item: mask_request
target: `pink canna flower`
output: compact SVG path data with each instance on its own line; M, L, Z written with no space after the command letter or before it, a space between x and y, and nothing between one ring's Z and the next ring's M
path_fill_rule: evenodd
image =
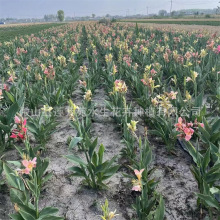
M139 171L136 169L135 168L134 172L137 177L137 180L132 180L133 185L132 189L133 191L137 191L141 192L142 188L142 184L141 177L142 179L142 174L144 171L144 169L142 169Z
M142 172L143 174L144 169L142 169L139 171L136 169L135 168L134 172L138 179L140 181L142 177Z
M26 136L27 130L27 128L25 127L27 123L27 120L26 119L22 120L24 119L20 116L19 118L19 116L15 116L14 120L16 125L17 125L17 129L14 129L12 132L12 136L11 134L10 138L21 140L24 140Z
M36 167L37 161L36 163L37 158L36 157L32 160L23 160L22 163L25 168L23 171L22 169L23 173L27 174L31 174L30 173L33 169L34 168Z
M202 123L200 123L196 120L198 119L195 119L194 124L194 126L192 127L198 128L200 125L203 129L204 128L204 124Z
M3 93L1 88L0 91L0 100L3 99L3 95L2 97Z
M142 188L141 190L141 185L135 185L134 187L133 185L132 191L137 191L141 192Z
M191 128L185 128L184 130L185 136L185 140L188 141L190 140L194 132L195 131Z
M184 118L183 120L181 117L178 118L178 122L179 123L175 124L176 130L177 131L181 133L178 135L180 138L184 138L187 141L189 141L192 137L194 133L194 130L192 128L194 124L190 122L191 123L187 123Z
M15 116L14 120L16 124L20 124L21 123L21 119L17 116Z
M177 131L181 131L182 130L186 127L185 123L184 123L182 118L180 116L178 119L178 123L176 124L175 125Z
M217 53L220 53L220 45L218 45L217 49Z
M191 77L187 77L186 80L186 82L192 81Z
M12 133L11 137L10 135L10 138L17 139L17 135L15 133Z
M3 85L4 90L8 92L9 90L10 92L10 89L8 85L6 84Z
M154 75L158 72L154 69L153 69L150 71L152 75Z

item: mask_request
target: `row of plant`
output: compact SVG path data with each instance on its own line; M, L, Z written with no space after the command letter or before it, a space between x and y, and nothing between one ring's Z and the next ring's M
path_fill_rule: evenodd
M65 111L65 104L72 95L79 75L78 71L82 61L80 48L82 48L77 39L68 43L76 43L67 51L64 47L66 43L63 35L58 33L56 28L43 31L37 35L25 36L2 44L1 56L5 57L1 65L1 76L3 88L0 91L0 95L1 115L0 119L1 165L0 173L4 175L1 178L1 184L6 184L9 190L11 201L14 206L15 212L9 215L11 219L22 219L26 220L35 219L65 219L62 217L57 217L58 209L53 207L41 207L40 203L42 188L45 184L53 176L52 172L48 173L49 159L44 156L47 143L52 135L56 130L59 118ZM22 161L7 161L3 155L5 151L16 149ZM55 47L60 55L61 50L65 50L70 58L67 64L65 56L56 56ZM29 139L30 136L35 139L35 144L31 146ZM76 26L73 26L69 31L76 32ZM24 119L24 115L29 119ZM58 34L59 38L55 39Z
M40 212L38 207L42 181L48 165L43 168L39 177L34 176L45 159L41 157L41 152L45 150L51 134L55 131L61 115L66 113L66 104L69 103L69 114L72 126L77 132L77 136L69 141L70 150L77 147L85 154L83 159L72 153L65 157L78 165L70 168L74 176L83 177L83 182L91 188L106 189L106 180L119 170L119 165L115 164L116 157L103 162L105 148L101 144L97 150L98 140L91 135L92 118L97 106L92 100L93 95L100 85L104 86L107 95L106 106L110 111L123 134L123 142L125 146L120 155L126 159L128 172L125 176L133 179L133 189L136 193L135 209L137 219L163 219L164 211L164 202L161 196L156 192L157 181L151 177L154 170L150 165L153 158L147 135L154 138L160 138L170 153L174 154L179 142L184 149L191 155L194 161L192 171L198 184L198 206L203 214L204 207L208 212L207 216L212 219L219 215L219 157L220 123L219 115L220 105L220 84L219 80L220 60L220 38L216 35L208 35L203 33L177 32L144 29L137 26L116 24L107 26L101 24L89 23L85 25L71 24L49 29L34 35L17 38L12 41L3 43L0 52L0 73L2 80L2 86L0 93L1 116L0 121L0 139L2 156L4 151L14 147L15 143L20 144L16 148L26 162L21 164L16 162L7 162L2 159L0 172L5 171L6 181L12 190L16 187L16 193L12 191L12 201L18 211L15 218L19 215L24 219L28 219L23 213L23 204L30 208L29 213L34 218L40 218ZM71 101L78 81L84 97L80 108ZM139 137L134 115L137 111L146 124L145 134ZM35 146L31 148L27 136L27 131L32 134L35 140ZM24 183L23 189L12 179L14 175ZM14 171L11 166L19 166L22 171ZM109 214L107 202L102 208ZM22 114L29 114L28 121L24 120ZM24 171L25 165L30 166L30 172ZM14 194L18 195L19 201L14 199ZM127 101L132 97L134 102ZM47 215L55 215L52 211ZM18 194L23 190L25 194Z
M141 30L136 26L135 31L129 38L123 49L123 44L116 44L117 47L106 53L106 60L111 63L111 72L115 76L114 69L118 68L120 75L116 77L124 79L128 83L137 102L143 108L144 118L148 126L153 129L148 132L159 137L160 137L169 151L174 150L178 139L184 139L187 150L193 157L196 166L193 166L192 171L198 183L200 193L198 194L198 206L205 207L209 210L209 216L212 220L213 215L219 215L219 206L218 202L219 194L218 186L219 176L219 155L218 157L220 134L219 105L219 95L219 45L215 49L214 45L220 41L214 34L206 43L201 41L198 48L198 43L204 35L194 35L188 34L187 39L190 43L185 42L183 35L173 37L173 41L168 37L171 37L170 33L161 33L159 30L154 33ZM135 38L142 36L149 40L144 40L146 47L142 44L137 52L138 44L134 45ZM112 51L119 50L117 54L121 54L124 60L117 60L118 56L115 54L116 60L113 61ZM127 89L123 81L118 81L124 90ZM191 140L198 145L196 148L189 142ZM210 103L208 110L205 104L206 101ZM215 155L214 162L209 158ZM141 42L141 39L136 39L136 43ZM204 94L209 96L204 101ZM190 51L187 51L187 46L190 46ZM177 118L179 122L174 126ZM186 123L186 120L195 122ZM184 52L185 56L178 54ZM117 66L113 63L117 61ZM131 49L127 44L130 43ZM156 45L157 39L159 43ZM205 44L206 48L202 48ZM210 180L207 180L207 175ZM201 51L199 55L198 50Z
M218 202L219 194L218 186L219 176L219 158L218 154L219 150L220 125L219 114L219 69L220 65L219 60L220 46L218 45L219 39L216 35L208 36L201 34L195 34L187 33L185 36L180 33L163 32L159 30L152 31L130 26L126 29L116 25L115 27L102 27L98 30L99 34L94 34L91 41L91 50L95 48L99 48L99 52L106 61L106 73L104 76L107 91L110 95L107 105L111 111L118 110L115 119L121 126L125 132L124 136L127 147L124 152L129 155L134 157L136 149L133 143L136 138L125 139L129 137L126 133L128 124L131 129L136 127L135 120L131 122L131 106L126 105L126 100L124 95L127 91L127 87L123 79L128 83L136 102L143 108L144 118L150 129L149 133L160 137L169 151L174 153L177 140L181 141L181 145L193 156L196 151L197 158L193 157L196 164L192 169L199 186L198 203L199 207L206 207L209 211L210 218L219 213L219 206ZM213 180L211 181L203 180L205 174ZM194 147L190 140L200 146ZM176 125L182 123L181 129ZM209 158L214 156L214 162ZM183 146L182 139L186 140ZM211 170L210 176L206 173ZM201 170L202 162L204 167Z
M215 20L211 21L207 20L195 20L191 19L193 20L139 20L141 21L137 20L129 20L121 21L119 22L124 22L141 23L145 23L162 24L171 24L188 25L204 25L215 26L219 26L219 21Z

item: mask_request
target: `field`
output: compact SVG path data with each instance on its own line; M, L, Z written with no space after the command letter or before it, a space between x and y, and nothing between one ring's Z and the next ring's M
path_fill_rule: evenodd
M85 220L110 219L127 220L216 220L220 220L220 153L220 38L215 30L208 32L197 28L193 31L162 26L154 28L132 23L117 23L106 25L93 22L77 22L60 25L56 24L15 27L9 27L16 37L24 28L28 28L24 35L2 41L0 45L0 153L0 220ZM34 28L33 35L30 28Z
M9 41L21 35L29 35L34 34L42 30L62 25L61 23L49 23L47 24L30 24L6 25L1 25L0 28L0 42Z
M220 19L133 19L129 20L121 20L121 22L132 22L143 23L166 24L172 24L189 25L203 25L216 26L220 26Z

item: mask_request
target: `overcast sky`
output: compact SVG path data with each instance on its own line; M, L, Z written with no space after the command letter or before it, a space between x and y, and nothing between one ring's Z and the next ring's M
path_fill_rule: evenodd
M46 14L54 14L60 9L64 10L66 16L83 16L90 15L93 13L97 15L106 15L107 13L112 15L141 14L147 14L147 6L150 13L157 13L161 9L170 10L170 0L0 0L0 18L12 17L23 18L38 18L42 17ZM173 10L198 8L203 9L212 9L217 7L219 0L173 0Z

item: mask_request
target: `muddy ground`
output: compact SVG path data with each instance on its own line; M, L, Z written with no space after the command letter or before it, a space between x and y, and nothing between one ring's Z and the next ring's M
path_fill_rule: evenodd
M106 191L95 191L84 187L81 183L82 179L73 177L69 177L68 167L73 166L62 156L68 154L67 137L74 137L77 133L70 127L68 116L63 116L59 118L61 123L56 131L47 145L47 150L44 154L50 158L49 171L53 171L54 175L50 181L46 183L43 190L40 203L41 207L48 206L54 206L59 208L59 214L69 220L95 220L100 219L101 211L100 204L103 204L108 197L110 210L114 211L116 208L119 215L114 219L119 220L128 220L134 218L134 212L131 206L134 199L131 189L131 183L129 179L124 178L122 174L125 170L122 163L122 168L108 182L109 189ZM170 155L162 144L154 137L149 137L153 149L154 161L153 165L157 167L154 176L160 180L157 189L164 196L166 207L166 219L171 220L190 220L198 219L198 215L196 209L196 199L193 193L197 191L197 185L190 171L191 158L187 153L177 146L176 151L176 155ZM102 115L95 115L92 126L92 135L99 138L99 143L103 143L106 149L105 158L110 159L114 156L120 154L120 150L125 146L121 143L122 137L122 133L118 130L114 120L110 117ZM7 188L4 186L4 191L0 193L0 220L9 220L8 213L15 212L10 202ZM104 101L106 98L103 88L96 90L93 100L97 108L104 105ZM15 151L11 150L6 153L6 159L11 160L20 160ZM78 90L74 97L73 101L78 104L82 101L82 95ZM145 125L143 121L139 118L138 130L141 134ZM73 152L82 157L83 153L76 150Z

